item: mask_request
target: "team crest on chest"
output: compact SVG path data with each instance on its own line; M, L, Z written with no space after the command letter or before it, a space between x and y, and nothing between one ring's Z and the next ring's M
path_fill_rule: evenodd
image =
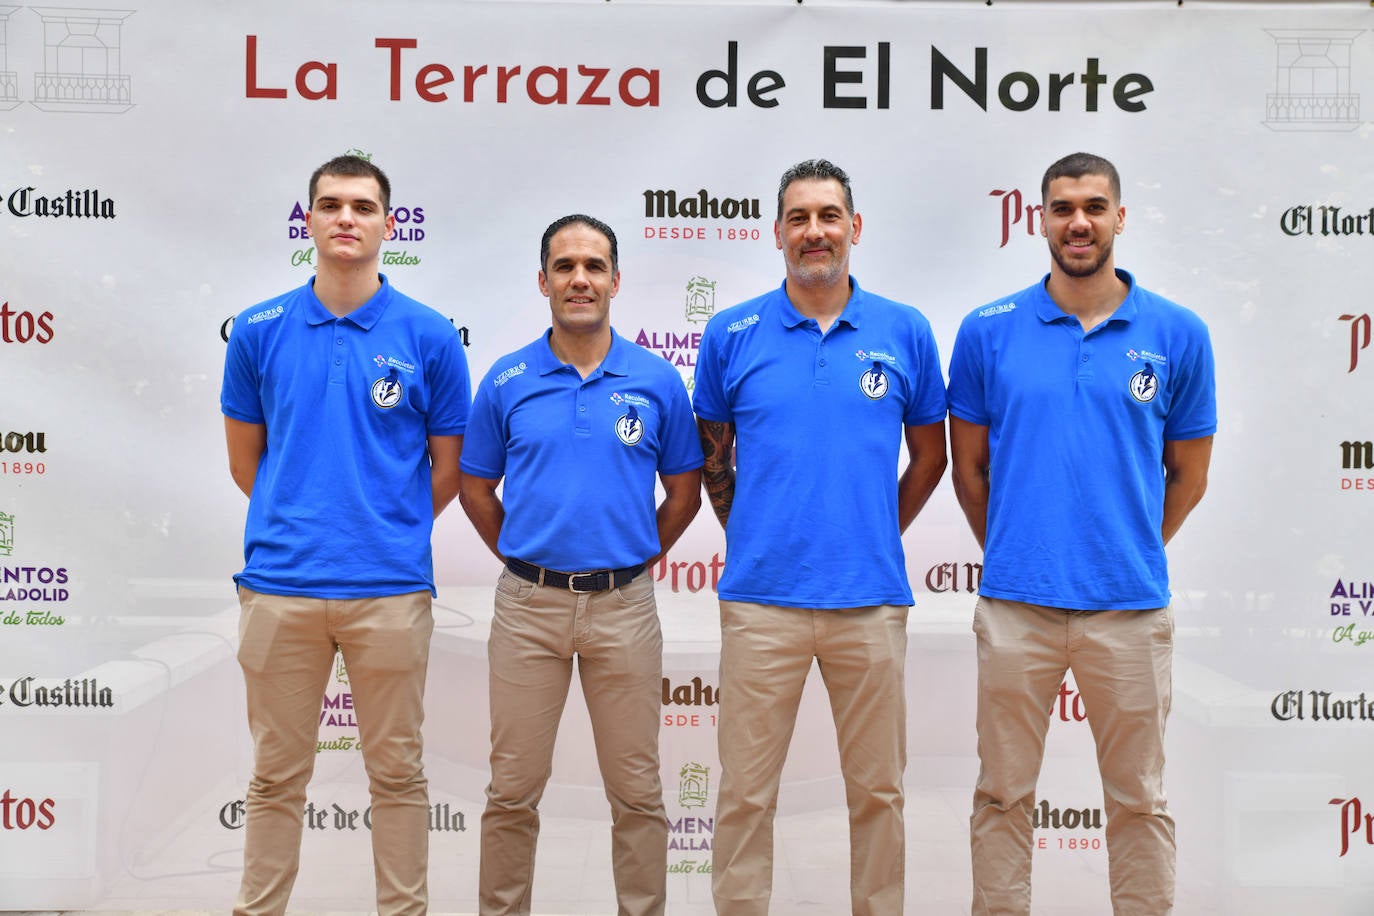
M390 409L400 402L403 394L403 387L393 370L391 375L377 379L373 384L371 390L371 397L374 404L378 407L384 409Z
M1139 402L1145 403L1154 399L1158 389L1159 381L1152 365L1147 361L1143 368L1130 377L1128 388L1133 398Z
M880 361L875 360L871 368L861 375L859 380L860 388L864 395L870 399L875 400L883 398L888 392L890 385L890 380Z
M618 418L615 423L615 431L618 438L627 446L636 446L642 439L645 431L643 422L636 407L630 403L627 413Z

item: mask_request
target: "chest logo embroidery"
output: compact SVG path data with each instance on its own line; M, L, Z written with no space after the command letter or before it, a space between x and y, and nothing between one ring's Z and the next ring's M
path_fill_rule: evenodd
M1142 369L1134 374L1129 381L1129 390L1134 399L1143 403L1151 401L1156 395L1159 383L1158 378L1151 364L1147 362Z
M371 397L374 404L378 407L384 409L390 409L400 402L403 394L403 386L393 369L392 374L386 377L380 378L373 383L371 390Z
M864 395L873 400L881 399L888 393L890 382L887 374L884 370L881 362L874 361L872 367L861 375L859 381L860 388Z
M642 439L645 431L644 424L639 415L637 408L632 403L628 408L628 412L617 420L615 424L615 431L618 438L627 446L636 446Z

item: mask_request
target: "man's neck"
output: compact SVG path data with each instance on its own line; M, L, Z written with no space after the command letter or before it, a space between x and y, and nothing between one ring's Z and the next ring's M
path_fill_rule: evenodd
M377 269L377 262L374 260L368 263L343 267L321 264L316 274L314 289L316 296L329 312L337 317L346 316L372 298L381 287L381 281Z
M557 359L574 367L584 379L602 363L611 347L612 337L610 327L606 326L587 333L570 332L553 325L549 337L550 348Z
M789 300L799 313L808 318L815 320L824 334L843 312L851 295L850 278L846 275L840 282L817 286L812 286L797 282L791 277L787 278L785 288Z
M1113 266L1109 264L1087 277L1072 277L1058 269L1057 265L1053 265L1045 288L1050 297L1061 310L1077 318L1085 332L1106 320L1114 313L1129 293L1129 285L1118 277Z

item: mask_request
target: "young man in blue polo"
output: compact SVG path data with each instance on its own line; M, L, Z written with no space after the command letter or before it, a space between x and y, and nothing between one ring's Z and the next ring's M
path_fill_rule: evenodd
M981 766L970 819L975 916L1029 914L1031 901L1032 811L1053 698L1072 669L1095 740L1103 786L1112 906L1116 916L1159 916L1173 911L1175 864L1174 826L1163 789L1164 729L1170 706L1173 621L1164 546L1204 494L1216 420L1213 357L1206 327L1194 313L1140 287L1129 273L1114 267L1114 242L1126 222L1118 172L1102 157L1077 152L1053 164L1042 178L1043 224L1051 257L1050 272L1040 283L972 312L961 325L952 354L949 391L954 492L984 553L984 570L973 625L978 647L977 734Z
M430 541L433 520L457 493L461 444L468 414L470 388L466 359L457 332L447 318L395 290L378 269L379 248L393 230L389 182L379 168L358 157L344 155L321 166L310 179L307 224L318 253L316 275L303 286L238 315L228 344L222 394L231 477L248 497L244 568L235 578L242 610L238 657L247 683L247 711L254 742L254 767L246 802L244 873L235 914L282 914L297 872L306 787L314 765L321 702L337 649L348 670L371 792L373 852L379 914L421 914L427 911L428 794L421 757L421 728L434 588Z
M907 616L912 600L900 538L946 469L944 380L930 324L916 309L866 292L849 273L849 256L863 229L846 174L827 160L809 160L786 171L779 184L775 242L784 255L786 276L778 289L714 315L702 335L693 396L704 450L706 489L726 535L727 559L719 590L722 631L719 743L722 777L714 825L713 890L717 912L731 916L767 914L772 888L773 819L781 775L805 681L813 660L819 665L832 705L849 810L852 913L891 916L904 908L903 776L906 759L904 673ZM911 460L898 477L903 439Z
M542 236L538 288L550 301L552 327L531 344L498 360L478 386L462 460L461 504L486 544L506 565L498 581L488 649L492 732L491 776L481 828L480 916L530 913L540 798L550 775L555 739L576 658L612 819L612 856L619 915L663 914L666 902L667 826L659 771L658 738L661 708L662 640L649 567L678 539L699 508L701 455L685 385L670 363L613 332L608 311L620 284L616 238L609 225L577 213L553 222ZM655 507L655 482L661 482L665 499Z

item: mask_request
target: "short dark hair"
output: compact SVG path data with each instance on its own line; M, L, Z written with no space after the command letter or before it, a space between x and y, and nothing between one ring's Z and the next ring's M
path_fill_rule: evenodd
M604 235L609 242L612 273L618 271L618 246L615 234L609 225L593 217L581 213L564 216L549 224L542 237L540 251L540 271L546 270L552 237L563 228L573 224L582 224Z
M317 168L311 176L309 184L309 206L312 210L319 180L324 175L347 177L374 178L379 185L381 197L380 202L385 213L389 213L389 204L391 189L389 180L381 169L368 160L359 156L350 154L335 157Z
M796 164L785 171L780 180L777 195L777 219L782 220L783 198L786 190L795 180L837 180L844 191L846 206L851 216L855 213L850 179L845 171L826 159L809 159Z
M1059 178L1079 178L1085 175L1097 175L1108 178L1110 191L1116 203L1121 203L1121 187L1119 175L1114 165L1108 159L1082 151L1065 156L1054 163L1046 170L1042 179L1042 204L1046 201L1049 187L1052 181Z

